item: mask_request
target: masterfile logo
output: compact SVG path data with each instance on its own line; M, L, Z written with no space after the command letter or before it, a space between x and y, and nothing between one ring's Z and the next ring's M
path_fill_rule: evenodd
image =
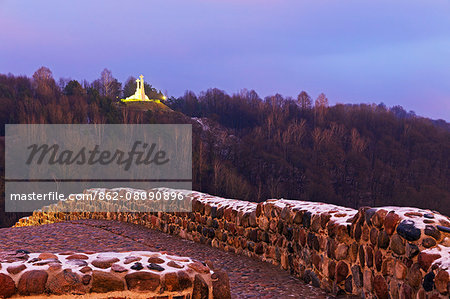
M11 180L152 180L192 180L192 130L191 125L50 125L35 124L37 125L6 125L5 153L6 179Z
M115 163L120 167L124 165L124 170L128 171L134 162L137 165L149 165L153 163L157 165L162 165L169 162L166 151L162 150L155 151L156 143L150 145L144 142L139 141L135 141L131 150L127 153L117 149L113 152L107 150L101 151L98 143L94 148L90 150L83 146L77 153L68 149L60 151L60 146L54 143L51 147L47 144L37 145L39 144L33 144L28 147L30 154L26 162L27 166L33 163L39 164L46 163L50 165L60 164L58 165L70 165L74 164L81 165L96 165L94 164L105 165Z
M24 124L26 125L6 125L5 146L5 165L6 211L24 212L36 210L59 200L68 198L70 194L82 193L85 189L127 187L143 190L155 188L164 188L192 190L192 125L66 125ZM113 193L105 199L130 201L137 196L125 195L121 198ZM135 204L121 203L121 209L133 211ZM154 207L148 210L146 204L143 211L155 211ZM147 193L146 198L152 198L153 192ZM94 208L101 208L105 205L101 203ZM96 198L101 198L101 191ZM175 206L171 203L170 210ZM56 193L58 196L49 196Z

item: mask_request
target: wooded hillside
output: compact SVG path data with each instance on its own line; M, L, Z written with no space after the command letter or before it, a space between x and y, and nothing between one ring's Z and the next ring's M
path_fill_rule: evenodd
M56 83L49 69L41 68L31 78L9 75L0 75L0 118L3 124L12 123L192 123L194 132L193 149L193 189L216 195L253 201L260 201L270 198L285 198L327 202L354 208L365 205L376 206L396 205L430 208L450 216L450 139L450 125L443 120L435 121L417 116L412 112L407 112L400 106L389 108L382 104L339 105L329 106L326 96L322 94L315 100L311 99L306 92L301 92L297 98L285 98L278 94L262 99L253 91L246 90L231 96L218 89L210 89L197 95L190 91L180 98L170 98L166 103L171 109L144 111L131 108L117 101L122 94L122 84L112 77L102 78L91 83L67 80ZM11 225L19 215L3 214L3 202L0 206L0 226ZM4 135L3 125L0 134Z

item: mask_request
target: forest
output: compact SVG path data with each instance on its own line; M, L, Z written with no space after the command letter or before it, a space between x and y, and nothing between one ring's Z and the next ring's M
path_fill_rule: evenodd
M198 94L188 90L182 97L169 97L164 103L171 109L132 109L118 100L135 92L135 78L131 77L123 84L113 77L111 71L105 69L98 80L91 82L62 79L57 82L48 68L42 67L31 77L0 74L0 118L3 124L30 123L60 124L65 123L83 124L114 123L189 123L193 125L193 189L223 197L236 198L257 202L272 198L282 198L324 202L356 208L363 206L410 206L431 209L450 216L450 141L450 124L443 120L432 120L407 111L400 106L388 107L383 104L338 104L330 106L324 93L313 99L303 90L294 98L277 94L262 98L253 90L244 90L232 96L214 87ZM26 214L4 213L4 137L1 137L1 172L0 227L10 226ZM145 86L149 98L162 98L162 93L150 85ZM1 126L0 136L4 136L4 126Z

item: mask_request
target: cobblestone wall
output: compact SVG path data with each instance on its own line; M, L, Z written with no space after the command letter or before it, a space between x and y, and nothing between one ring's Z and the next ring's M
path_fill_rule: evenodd
M450 219L435 212L420 209L392 207L351 209L327 204L285 200L268 200L259 204L216 197L196 192L191 192L193 213L69 213L35 212L32 216L19 221L16 226L35 225L73 219L112 219L143 225L198 242L205 243L224 250L255 257L280 266L284 269L301 278L306 282L335 294L343 293L359 295L368 298L448 298L450 286L449 282L450 262Z
M108 298L175 298L180 299L203 298L231 298L228 277L223 271L213 271L205 264L186 257L173 256L156 252L127 252L121 253L111 252L103 253L87 252L77 253L73 252L53 253L29 253L22 249L15 252L0 253L0 298L6 298L16 295L24 296L45 294L50 295L82 295L94 293L91 297L96 298L102 297L97 293L108 293Z

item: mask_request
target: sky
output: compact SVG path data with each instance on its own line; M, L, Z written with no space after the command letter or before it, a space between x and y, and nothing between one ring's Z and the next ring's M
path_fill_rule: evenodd
M99 77L102 70L107 67L119 81L124 82L128 77L143 74L146 81L171 96L181 96L187 89L197 93L215 87L232 94L244 88L253 89L263 98L276 93L295 97L304 89L315 99L323 91L331 103L384 103L388 106L400 105L423 116L450 121L450 0L395 0L353 0L155 0L118 1L114 0L0 0L0 73L31 76L40 66L48 66L56 79L65 78L91 81Z

